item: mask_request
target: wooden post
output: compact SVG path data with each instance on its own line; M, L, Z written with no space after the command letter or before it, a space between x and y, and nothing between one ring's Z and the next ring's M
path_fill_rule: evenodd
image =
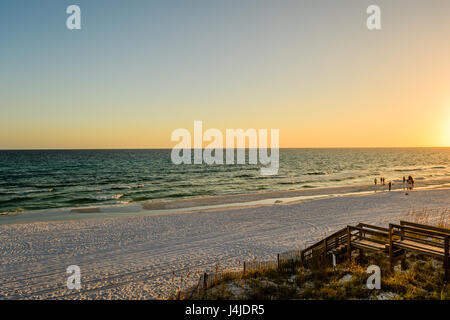
M449 236L447 235L445 236L444 255L444 261L445 275L445 279L446 283L448 283L450 279L449 273L450 269L449 262Z
M401 237L400 238L403 242L405 233L404 228L402 228L401 227ZM400 224L402 227L404 222L402 221L401 221Z
M350 263L351 261L351 237L350 226L347 226L347 258Z
M280 255L278 252L277 257L277 268L279 272L280 269Z
M362 260L364 257L364 250L360 248L359 251L359 257L358 255L359 261L363 261Z
M364 256L364 252L362 248L359 248L358 251L358 261L362 261L362 260ZM357 240L361 240L364 239L365 235L365 232L363 230L359 230L358 233L359 239Z
M393 248L393 228L392 224L389 224L389 256L390 268L392 272L394 269L394 265Z
M246 263L244 260L243 267L243 273L245 276L246 270Z

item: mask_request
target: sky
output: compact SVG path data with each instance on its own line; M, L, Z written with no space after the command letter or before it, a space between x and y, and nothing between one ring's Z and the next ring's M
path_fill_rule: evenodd
M202 120L204 129L280 129L280 147L419 147L450 146L450 2L446 0L421 1L417 0L310 0L182 0L91 0L87 1L65 0L2 0L0 4L0 149L170 148L177 144L169 139L174 129L185 128L193 132L193 121ZM68 30L66 8L74 3L81 8L81 30ZM375 4L381 8L381 30L367 30L367 6Z

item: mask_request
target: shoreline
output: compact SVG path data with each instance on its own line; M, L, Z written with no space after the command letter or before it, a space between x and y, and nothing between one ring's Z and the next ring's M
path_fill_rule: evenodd
M153 215L168 215L188 213L199 211L209 212L224 209L231 209L248 208L271 205L280 205L327 198L374 194L382 192L388 192L388 185L371 185L355 185L331 187L324 187L290 190L232 194L224 195L194 197L174 199L160 199L109 205L100 205L46 209L10 213L0 215L0 225L7 224L66 221L74 220L118 218ZM450 188L450 178L439 178L441 179L417 180L413 191L432 189L441 189ZM403 183L396 182L392 186L392 192L398 192L403 191Z

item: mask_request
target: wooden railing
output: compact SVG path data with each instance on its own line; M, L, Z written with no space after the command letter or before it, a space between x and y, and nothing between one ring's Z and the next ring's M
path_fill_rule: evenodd
M389 256L391 269L393 269L396 250L411 251L435 257L443 260L443 265L445 272L445 277L446 281L450 281L449 264L450 230L436 227L418 224L402 221L401 225L393 224L389 224ZM402 268L405 260L405 253L402 254Z
M347 228L343 228L318 242L308 247L301 251L300 256L301 254L301 263L305 265L310 261L318 256L326 257L333 254L347 244Z
M442 233L449 234L450 236L450 229L441 228L433 226L415 223L410 222L406 221L400 221L400 225L404 226L415 227L415 228L427 230L440 232Z
M304 265L315 257L321 256L324 257L328 257L334 254L337 256L346 253L348 259L350 259L352 250L355 249L375 251L387 251L389 235L389 229L361 223L356 226L348 226L336 232L301 251L301 260Z

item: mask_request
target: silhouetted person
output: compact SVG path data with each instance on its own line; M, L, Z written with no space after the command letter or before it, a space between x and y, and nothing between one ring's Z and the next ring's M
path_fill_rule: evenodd
M413 180L412 176L409 176L407 180L408 188L410 190L412 190L414 185L414 178Z
M392 187L392 183L390 180L388 184L389 188L389 190L390 192Z

